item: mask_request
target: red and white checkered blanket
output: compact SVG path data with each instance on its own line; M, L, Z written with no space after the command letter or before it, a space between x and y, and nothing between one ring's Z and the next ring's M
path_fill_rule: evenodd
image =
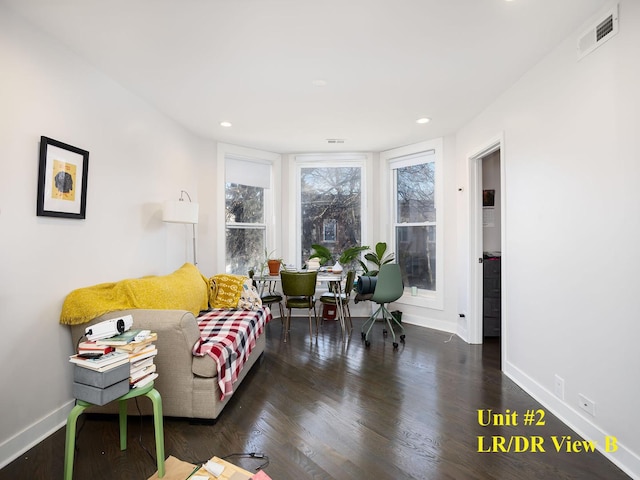
M256 311L215 309L205 313L198 317L198 323L202 338L194 345L192 353L197 356L210 355L216 363L218 374L218 382L221 392L221 401L227 395L233 393L233 384L237 379L246 361L256 344L256 340L264 331L264 327L273 318L267 305Z

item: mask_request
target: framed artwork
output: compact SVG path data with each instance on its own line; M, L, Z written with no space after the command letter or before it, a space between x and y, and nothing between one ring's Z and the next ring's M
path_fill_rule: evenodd
M483 207L491 207L495 206L495 190L491 189L489 190L483 190Z
M85 219L89 152L42 135L40 145L39 171L38 179L37 216L46 216L81 219Z

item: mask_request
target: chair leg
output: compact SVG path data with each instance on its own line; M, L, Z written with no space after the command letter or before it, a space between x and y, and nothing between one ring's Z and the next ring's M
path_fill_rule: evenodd
M383 320L388 326L391 331L393 340L393 345L394 349L397 349L399 345L396 341L396 337L394 329L394 323L399 327L401 331L400 338L400 342L403 343L405 342L404 328L402 324L398 322L388 309L383 305Z
M343 312L347 312L346 313L345 319L348 319L349 325L349 332L351 333L353 329L353 325L350 310L347 302L343 306Z
M373 326L376 320L378 315L382 308L382 306L379 306L378 308L368 319L362 326L361 328L361 332L362 338L366 341L368 341L368 337L369 333ZM365 332L366 329L366 334Z
M288 336L290 327L291 315L291 308L287 308L287 314L285 323L284 328L284 341L286 344Z

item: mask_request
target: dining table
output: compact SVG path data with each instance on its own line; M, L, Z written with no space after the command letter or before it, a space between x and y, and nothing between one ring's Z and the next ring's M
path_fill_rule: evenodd
M346 277L345 272L336 272L325 270L318 270L317 283L326 283L329 292L332 293L336 301L336 316L340 324L343 341L347 339L347 332L344 307L341 298L343 291L342 284ZM281 281L280 276L276 275L265 274L253 276L253 279L256 283L258 291L262 297L265 289L270 287L268 286ZM291 271L306 272L309 270L286 270Z

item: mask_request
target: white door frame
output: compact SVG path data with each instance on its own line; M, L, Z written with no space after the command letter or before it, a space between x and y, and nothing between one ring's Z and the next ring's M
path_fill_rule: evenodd
M483 254L482 189L482 158L500 149L500 196L503 203L501 207L501 232L502 268L504 272L505 232L505 214L506 210L505 179L504 144L503 135L500 134L469 156L469 218L468 286L469 302L468 334L470 344L483 344L483 271L481 261ZM501 279L501 329L503 338L505 331L505 302L504 275ZM506 342L501 341L502 354L504 355Z

